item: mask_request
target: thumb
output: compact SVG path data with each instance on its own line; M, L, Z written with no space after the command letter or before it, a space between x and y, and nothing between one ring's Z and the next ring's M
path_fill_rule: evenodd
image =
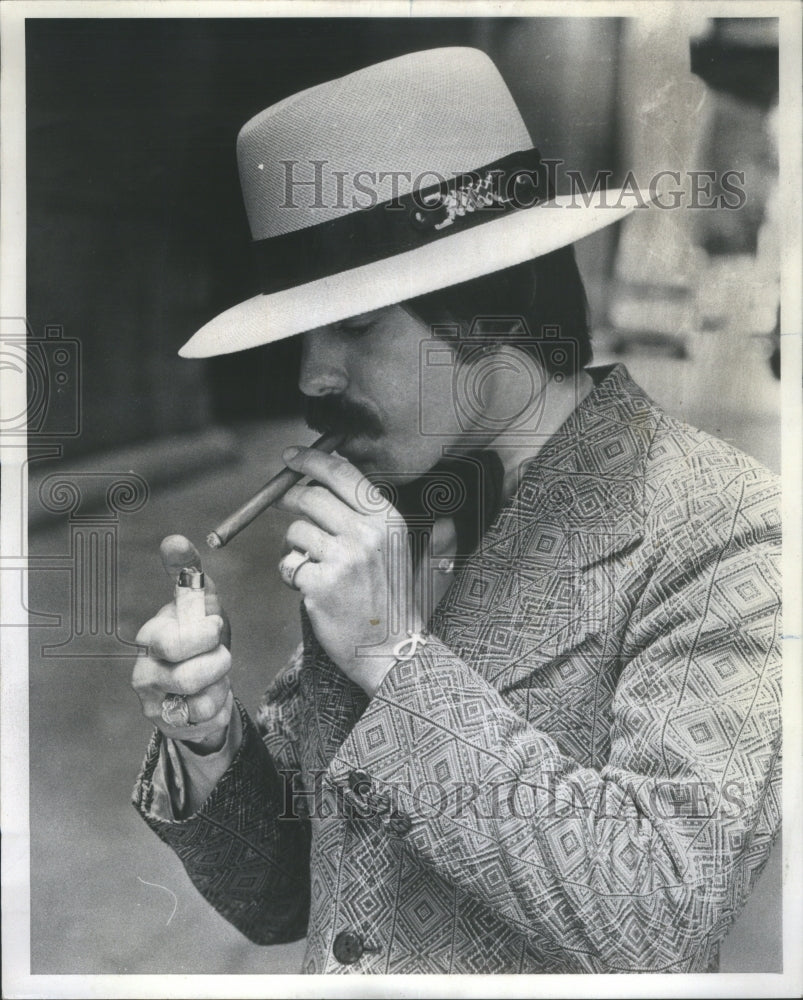
M177 577L182 568L193 568L202 569L201 558L197 549L187 538L181 535L174 534L164 538L160 545L160 554L165 571L173 578Z
M182 535L174 534L165 537L160 544L160 554L165 571L175 580L182 568L193 568L202 569L201 557L197 549L189 539ZM205 588L208 595L216 592L214 584L209 576L205 573Z

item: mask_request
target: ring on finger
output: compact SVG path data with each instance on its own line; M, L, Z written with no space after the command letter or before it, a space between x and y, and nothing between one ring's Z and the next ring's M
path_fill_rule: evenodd
M188 703L186 697L180 694L167 694L163 700L161 707L161 716L163 721L168 725L174 727L185 727L193 724L190 720L190 712Z
M296 590L300 589L295 582L298 573L302 566L311 561L311 557L309 552L304 552L294 549L283 558L280 565L280 572L283 582L292 589Z

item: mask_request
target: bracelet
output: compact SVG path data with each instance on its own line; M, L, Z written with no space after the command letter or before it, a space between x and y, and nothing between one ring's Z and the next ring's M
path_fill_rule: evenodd
M427 633L407 631L408 638L400 641L392 650L392 654L395 659L402 661L412 659L415 655L419 647L427 645L428 641Z

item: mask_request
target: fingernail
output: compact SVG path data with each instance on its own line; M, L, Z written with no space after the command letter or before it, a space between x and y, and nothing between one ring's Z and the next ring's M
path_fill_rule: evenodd
M284 450L282 455L283 461L287 462L290 461L294 458L299 454L301 449L295 446L291 446Z

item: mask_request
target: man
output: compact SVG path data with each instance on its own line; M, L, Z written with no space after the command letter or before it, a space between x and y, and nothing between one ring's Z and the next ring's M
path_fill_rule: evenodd
M248 937L263 945L308 936L304 972L552 972L697 971L716 967L718 947L763 865L779 825L779 512L775 479L749 457L665 415L620 368L591 370L583 294L570 243L633 208L616 193L573 210L552 192L517 110L493 65L478 51L457 49L415 53L296 95L257 116L242 130L237 148L246 207L264 267L264 293L217 318L184 346L187 356L220 354L299 333L304 341L299 382L312 426L341 433L339 455L289 448L283 460L311 480L290 490L280 505L294 515L279 572L302 596L303 643L294 662L271 685L254 723L231 696L228 627L210 583L205 618L189 626L170 603L142 628L134 686L156 727L134 801L157 834L175 849L201 893ZM188 541L173 535L161 548L171 574L199 561ZM386 186L368 207L366 173Z

